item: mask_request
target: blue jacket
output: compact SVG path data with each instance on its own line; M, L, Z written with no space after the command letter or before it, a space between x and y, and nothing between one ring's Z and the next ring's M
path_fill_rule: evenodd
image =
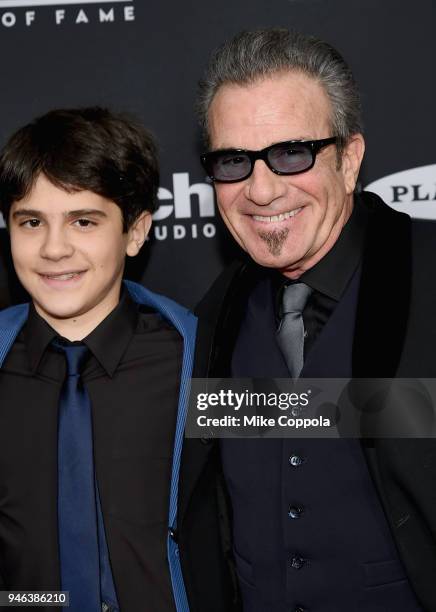
M173 536L177 531L177 518L180 466L185 423L189 399L190 381L192 374L197 322L197 318L182 307L166 297L151 292L140 285L126 280L125 285L135 302L154 308L176 328L183 338L184 345L180 389L173 455L173 459L168 518L168 528L167 551L174 598L177 612L189 612L187 597L181 569L178 545ZM7 309L0 312L0 369L20 330L28 318L29 304L22 304Z

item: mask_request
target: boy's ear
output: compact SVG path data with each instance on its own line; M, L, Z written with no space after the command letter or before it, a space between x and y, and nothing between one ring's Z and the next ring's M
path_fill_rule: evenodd
M144 211L135 221L128 231L126 250L126 254L131 257L136 256L139 252L148 235L152 221L152 217L150 211Z

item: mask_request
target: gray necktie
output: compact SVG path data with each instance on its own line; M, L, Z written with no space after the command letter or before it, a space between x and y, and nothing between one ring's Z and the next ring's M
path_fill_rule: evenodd
M290 372L292 378L297 379L303 367L304 359L304 326L302 314L303 310L312 291L312 289L303 283L293 283L284 288L282 299L282 316L277 334L277 340Z

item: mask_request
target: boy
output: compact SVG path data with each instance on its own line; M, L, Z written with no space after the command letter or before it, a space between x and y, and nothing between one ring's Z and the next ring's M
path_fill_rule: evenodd
M122 283L125 256L137 256L147 236L156 202L159 176L155 147L148 133L132 120L100 108L51 111L19 130L6 144L0 156L0 207L10 232L12 256L17 275L32 301L0 312L0 591L69 591L69 610L80 612L151 610L157 612L188 609L175 536L181 447L196 324L195 318L176 304L133 283ZM50 602L63 602L56 594Z

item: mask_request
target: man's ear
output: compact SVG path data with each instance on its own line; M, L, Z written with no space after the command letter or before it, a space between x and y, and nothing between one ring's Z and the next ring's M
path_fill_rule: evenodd
M139 252L148 235L152 221L152 217L150 211L144 211L134 222L128 231L127 236L126 254L131 257L136 256Z
M358 133L353 135L343 149L341 171L343 175L347 194L352 194L355 188L365 149L365 142L362 134Z

